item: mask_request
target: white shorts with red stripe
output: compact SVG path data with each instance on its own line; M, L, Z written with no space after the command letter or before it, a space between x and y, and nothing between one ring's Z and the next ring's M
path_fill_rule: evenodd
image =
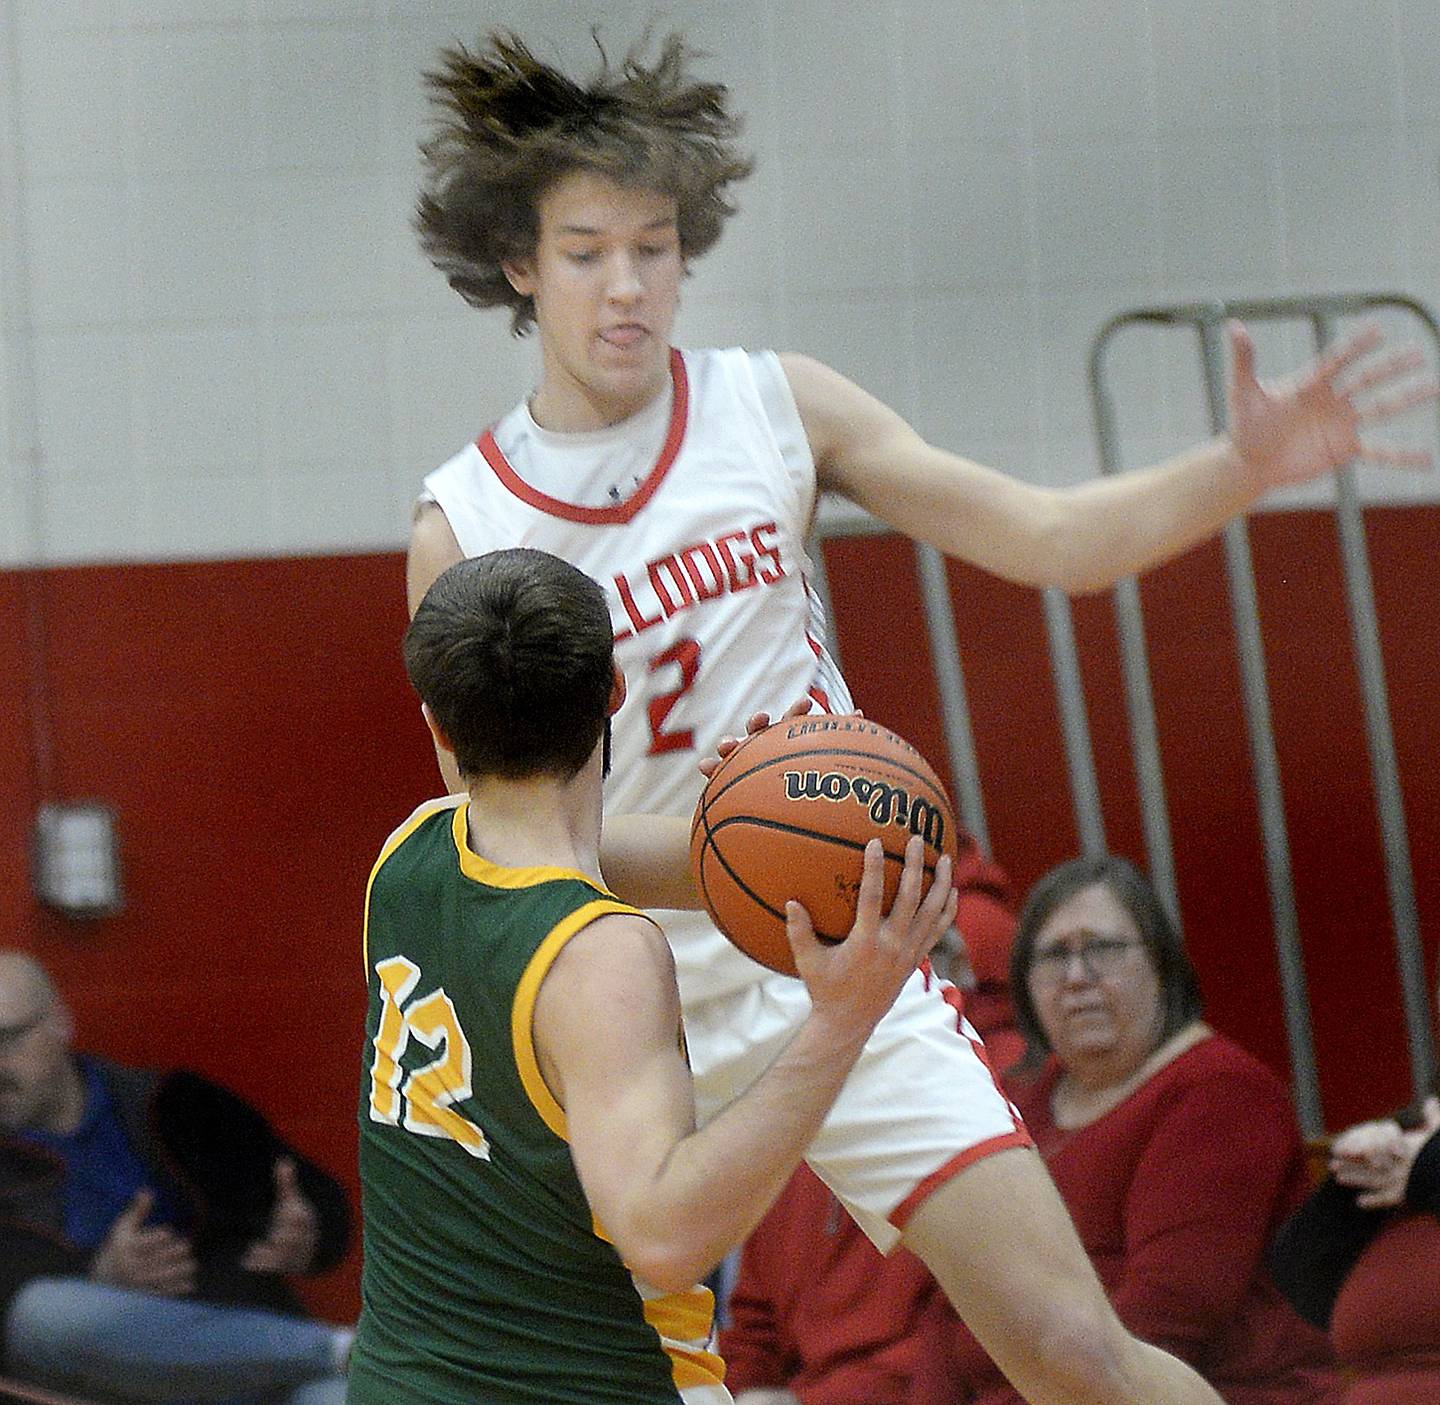
M1010 1147L1032 1145L1019 1114L995 1081L979 1036L953 1005L954 989L924 971L915 972L870 1038L806 1158L882 1253L894 1249L910 1215L931 1191L978 1159ZM690 1006L686 1012L686 1039L695 1079L698 1115L702 1124L740 1096L777 1057L809 1010L811 1001L802 981L777 975L728 995Z

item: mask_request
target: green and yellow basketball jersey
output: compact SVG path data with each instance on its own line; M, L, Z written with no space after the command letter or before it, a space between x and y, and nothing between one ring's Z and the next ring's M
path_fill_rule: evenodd
M359 1117L364 1236L363 1309L350 1368L349 1405L509 1405L513 1402L623 1402L628 1405L675 1405L681 1388L717 1385L724 1369L707 1347L714 1303L707 1289L665 1296L634 1279L591 1214L570 1155L564 1114L540 1075L532 1035L533 1009L542 980L564 944L595 918L632 910L576 870L499 868L468 851L463 797L422 806L387 842L370 877L365 935L369 998Z

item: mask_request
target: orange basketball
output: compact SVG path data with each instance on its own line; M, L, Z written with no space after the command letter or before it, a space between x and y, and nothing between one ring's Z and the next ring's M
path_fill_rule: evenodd
M885 908L893 901L910 835L923 836L928 874L943 852L956 857L958 834L950 802L937 775L916 749L892 731L861 717L818 714L782 721L745 740L712 775L693 816L690 858L701 899L717 926L742 951L774 971L797 974L786 934L785 902L792 899L804 904L821 939L842 941L852 928L867 841L879 837L885 847Z

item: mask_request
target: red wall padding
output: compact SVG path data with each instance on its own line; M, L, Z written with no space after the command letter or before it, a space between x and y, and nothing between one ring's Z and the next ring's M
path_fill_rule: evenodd
M11 572L0 572L0 933L27 933L33 923L27 830L33 816L33 740L30 734L30 705L31 671L28 664L26 641L27 589L33 587L34 578Z
M140 1063L185 1064L222 1079L264 1108L286 1135L355 1187L355 1114L364 1002L359 923L367 871L387 833L435 787L433 753L398 656L404 613L401 561L389 556L64 569L43 573L57 797L101 796L119 810L128 904L120 918L80 925L31 908L22 915L29 944L48 962L74 1007L81 1046ZM358 1255L311 1292L315 1307L345 1318L357 1310ZM7 786L4 859L24 849L34 803Z
M1336 535L1328 513L1299 512L1256 516L1250 524L1294 872L1327 1125L1334 1128L1409 1100L1411 1079L1382 858ZM1214 1022L1285 1074L1288 1056L1262 846L1222 550L1216 542L1146 576L1142 591L1185 930ZM993 850L1015 880L1017 893L1078 848L1040 596L952 565L960 641ZM1429 753L1440 728L1440 638L1433 565L1440 542L1440 508L1371 510L1367 521L1422 933L1433 982L1436 920L1440 917L1440 794ZM858 702L873 716L899 725L941 767L947 754L925 644L910 544L891 536L831 543L826 557L843 660ZM1109 594L1076 602L1075 623L1110 849L1144 861L1112 600Z
M7 930L49 962L74 1008L83 1046L136 1062L183 1063L223 1079L266 1109L281 1129L354 1187L355 1101L364 1008L358 937L365 876L387 832L435 788L432 752L397 654L404 623L402 559L390 555L0 572L0 713L13 740L0 749L0 908ZM1252 528L1328 1124L1335 1127L1408 1099L1409 1076L1379 847L1333 527L1324 513L1285 513L1254 518ZM1284 1072L1287 1053L1221 552L1209 545L1145 579L1144 595L1186 929L1215 1022ZM956 566L952 575L993 848L1019 890L1077 848L1039 596ZM1440 731L1433 568L1440 542L1440 508L1373 510L1369 525L1422 922L1430 933L1440 912L1440 789L1431 782L1429 750ZM909 545L893 537L833 542L826 552L843 658L860 705L912 737L943 769L946 759ZM124 915L94 924L73 924L37 909L29 895L29 831L39 797L32 753L27 605L43 616L56 798L102 797L119 810L129 900ZM1110 597L1078 601L1076 619L1111 849L1144 859ZM341 1318L355 1312L358 1255L311 1292L316 1308Z

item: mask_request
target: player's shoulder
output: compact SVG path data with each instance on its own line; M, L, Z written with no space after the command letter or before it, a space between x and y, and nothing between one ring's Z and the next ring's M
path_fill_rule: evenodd
M546 981L573 988L576 995L592 1002L621 998L652 983L673 986L675 979L674 959L660 926L642 911L612 903L579 928L558 953Z
M736 344L724 347L684 347L681 353L687 377L693 382L704 382L709 379L742 378L764 380L784 375L783 363L791 355L771 348Z
M845 383L845 377L825 362L808 353L786 350L777 350L771 353L780 368L792 383L811 384Z
M482 458L477 442L473 440L423 477L421 489L412 505L411 540L412 548L417 541L425 542L430 534L441 533L454 537L446 517L445 504L460 500L474 492L482 480L480 473Z
M514 439L518 412L523 409L523 403L458 449L442 462L424 475L414 509L414 520L418 522L425 509L432 507L444 508L449 504L466 500L485 489L491 479L482 445L492 438L503 447Z
M775 363L783 376L802 418L809 422L812 417L832 414L849 409L855 398L864 395L858 386L826 363L806 353L781 351L774 353Z
M430 821L440 822L442 815L447 826L455 810L465 803L467 798L463 793L438 797L423 802L399 825L389 835L382 846L374 867L376 872L409 840L421 830Z
M780 366L788 376L797 375L801 377L834 376L838 374L824 362L805 352L777 350L772 353Z
M437 551L442 549L458 550L455 535L444 509L438 500L429 496L418 498L413 506L410 539L411 550Z
M463 445L424 476L423 482L429 493L434 494L432 485L458 479L467 480L475 475L481 463L480 439L484 436L478 436Z

